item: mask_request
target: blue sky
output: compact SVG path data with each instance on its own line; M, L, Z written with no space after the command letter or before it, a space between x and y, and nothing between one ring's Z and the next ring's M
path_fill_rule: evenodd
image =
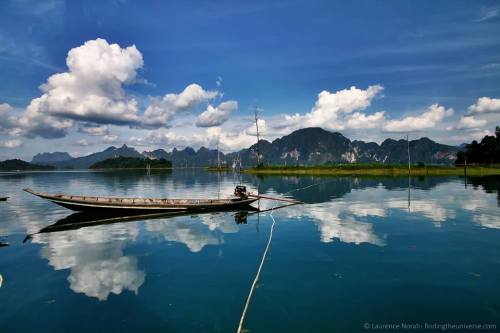
M250 114L254 105L262 108L262 127L266 138L272 139L302 127L317 126L341 132L352 139L381 141L388 137L398 138L427 136L444 143L457 144L481 137L500 123L500 4L496 1L247 1L186 1L174 2L152 1L7 1L0 2L0 149L0 159L19 157L27 159L39 151L65 151L78 155L125 143L141 150L204 145L214 147L218 140L225 151L243 148L254 141ZM68 51L79 48L71 60L78 64L95 59L105 62L69 68ZM69 73L66 81L46 84L55 73Z

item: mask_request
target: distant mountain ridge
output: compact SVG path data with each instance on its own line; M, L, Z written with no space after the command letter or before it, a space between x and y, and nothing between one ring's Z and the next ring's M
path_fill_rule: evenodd
M124 145L119 148L112 146L108 148L103 151L94 153L86 156L75 158L69 160L53 163L51 165L62 168L85 169L96 163L110 158L117 157L129 157L144 158L144 156L138 152L133 148L131 148L124 144Z
M307 165L320 165L328 163L352 163L356 162L365 163L369 162L393 164L403 164L408 162L408 142L404 140L387 139L380 145L374 142L352 141L337 132L330 132L320 128L304 128L296 131L288 135L270 142L261 139L259 143L259 150L264 162L268 164ZM415 163L420 161L429 164L453 164L459 148L452 146L440 144L424 137L417 140L413 140L409 142L411 162ZM248 148L228 155L228 159L238 154L240 154L243 164L255 164L257 143Z
M71 160L73 157L66 152L55 152L51 153L45 152L46 153L41 153L37 154L32 158L31 163L38 164L49 164Z
M371 162L393 164L407 164L407 154L408 144L406 140L387 139L380 145L374 142L352 141L338 132L332 132L319 128L304 128L270 142L265 140L259 140L259 148L264 164L285 165L318 165L330 163L352 163L357 162L364 163ZM174 167L187 166L206 166L215 165L217 161L217 150L202 147L197 150L189 147L179 150L175 148L170 152L161 149L139 152L133 148L124 145L118 148L112 146L103 151L94 153L87 156L72 158L66 153L46 153L38 154L32 159L60 168L85 169L98 162L115 157L128 157L158 159L164 159L172 161ZM412 163L421 162L428 164L453 164L460 148L441 144L425 137L409 142L411 159ZM248 148L228 154L220 153L220 158L223 163L231 164L234 159L241 158L243 165L256 165L257 144L255 144ZM71 159L56 160L67 156ZM50 158L57 161L50 162Z

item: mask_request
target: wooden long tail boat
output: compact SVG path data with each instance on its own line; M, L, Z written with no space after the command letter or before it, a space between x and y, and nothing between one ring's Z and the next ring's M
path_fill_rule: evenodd
M87 196L62 194L51 194L42 192L38 192L28 188L24 189L24 191L52 202L63 207L76 211L109 212L117 212L130 211L135 213L188 212L195 212L238 209L246 207L259 199L254 197L249 197L245 186L237 186L233 197L228 199L179 199L157 198L132 198L110 197Z
M10 197L0 197L0 201L8 201L6 200Z

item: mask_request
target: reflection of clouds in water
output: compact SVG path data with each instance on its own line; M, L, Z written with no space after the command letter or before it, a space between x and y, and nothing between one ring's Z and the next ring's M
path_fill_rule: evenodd
M313 217L317 220L316 224L321 234L321 241L326 243L331 242L335 239L339 239L341 242L358 244L365 243L369 243L374 245L383 246L385 245L384 241L374 234L372 223L365 223L356 221L354 217L339 218L339 214L330 214L327 212L314 212Z
M146 230L152 233L162 235L165 240L185 244L191 252L198 252L208 245L218 245L223 242L223 238L217 236L217 229L223 233L234 233L239 231L239 227L235 223L232 214L221 214L199 215L199 219L188 220L184 217L174 218L166 220L151 220L145 222Z
M497 204L496 194L487 192L480 188L468 188L466 191L461 185L458 189L456 183L442 183L430 192L426 192L427 195L431 195L438 206L438 199L441 205L446 205L447 209L441 206L441 210L448 214L443 218L447 219L454 218L458 209L465 210L471 214L471 220L480 225L487 228L493 228L500 229L500 217ZM413 208L413 199L412 206Z
M218 229L224 233L237 233L239 230L239 226L235 223L233 214L212 214L208 215L207 214L203 215L200 215L201 221L204 225L208 226L209 230L213 231Z
M491 228L500 229L500 218L498 215L482 214L477 214L473 215L473 220L480 225L487 228Z
M462 208L470 212L472 216L472 220L476 223L484 227L489 228L500 229L500 215L496 206L496 198L490 194L485 193L481 191L474 191L477 192L476 198L472 199L467 198L463 198Z
M110 293L119 294L124 290L129 290L137 293L145 278L145 273L137 268L137 258L123 255L123 249L127 242L133 241L137 238L139 230L136 224L116 224L99 227L85 228L77 230L35 235L33 242L43 244L42 254L56 270L70 269L70 274L68 278L72 290L100 300L106 300Z
M0 236L5 235L9 235L17 233L35 233L45 226L51 223L51 222L67 215L67 210L58 207L26 193L22 192L23 193L14 193L7 203L3 203L0 212ZM47 207L53 208L48 210ZM39 214L43 211L43 215Z
M411 200L411 204L409 210L411 214L418 214L435 222L435 226L440 227L442 222L444 222L452 215L455 213L447 210L435 201L431 200L415 199ZM386 208L399 210L408 211L408 200L391 200L386 203Z
M366 203L353 203L348 206L349 211L353 214L357 216L362 217L373 216L382 217L386 216L386 212L385 212L384 208L374 204Z
M375 234L372 223L363 220L368 217L384 217L389 216L392 209L411 215L420 216L434 222L435 227L440 227L443 222L456 218L457 212L460 208L471 212L473 221L485 227L492 228L500 228L500 218L497 212L496 196L481 190L464 189L458 184L453 182L439 184L430 191L416 189L412 189L410 210L408 212L408 203L405 190L389 191L381 187L358 189L349 192L341 199L319 204L310 204L291 207L279 212L289 217L300 218L311 217L321 233L321 242L330 242L337 239L343 242L358 244L363 243L368 243L381 246L385 244L384 239ZM264 203L265 208L271 208L274 204Z
M145 227L150 233L161 235L168 241L177 242L185 244L191 252L198 252L202 250L205 245L215 245L219 244L217 237L205 226L201 224L174 218L166 221L157 220L153 220L145 222Z
M145 274L137 269L137 259L134 257L122 256L122 257L103 260L102 259L75 266L72 270L71 274L68 278L72 291L83 293L90 297L95 297L101 300L106 300L110 292L119 295L125 289L131 290L137 295L139 287L144 283Z
M360 189L353 189L342 198L323 203L294 206L275 212L293 218L311 219L320 232L320 241L325 242L339 241L354 244L368 243L379 246L385 246L385 236L376 233L372 218L383 218L395 211L424 218L434 222L436 226L455 217L458 210L469 212L473 222L488 228L500 228L500 219L495 195L484 191L480 188L466 190L457 182L440 183L429 191L416 189L411 190L411 208L409 213L405 190L388 190L383 187L367 187ZM139 233L138 223L122 223L71 231L36 235L33 241L43 244L42 254L56 270L70 269L69 280L71 290L104 300L112 293L119 294L125 290L136 292L144 282L145 274L138 267L137 259L132 256L125 256L123 250L128 243L136 240ZM157 234L169 241L185 244L191 252L198 252L208 245L218 245L224 242L223 234L238 232L239 226L235 224L232 214L202 214L195 218L181 217L162 220L149 220L144 222L145 230L151 234ZM7 216L9 223L0 225L0 234L9 234L21 228L34 232L66 214L65 211L26 194L21 194L12 197L5 211L0 213L0 217ZM166 188L174 188L173 196L186 197L195 192L201 197L214 196L212 184L194 183L191 187L168 178ZM156 182L147 183L142 179L132 186L122 189L118 188L116 195L125 194L144 196L158 196ZM221 194L231 194L235 185L226 180L221 185ZM97 186L92 180L87 184L82 180L76 188L88 193L90 186ZM261 204L261 209L272 208L276 203L264 200ZM108 184L103 184L97 192L109 192ZM270 188L267 194L280 195ZM39 216L41 210L47 214Z
M287 217L298 218L312 218L317 227L320 232L320 240L326 243L331 242L337 239L342 242L358 244L367 243L379 246L385 246L384 240L377 236L374 232L372 223L363 222L358 220L357 217L376 216L384 216L384 211L374 205L358 202L354 204L350 204L347 202L337 200L322 204L299 205L287 208L283 212ZM358 211L356 207L360 208L363 204L365 206Z

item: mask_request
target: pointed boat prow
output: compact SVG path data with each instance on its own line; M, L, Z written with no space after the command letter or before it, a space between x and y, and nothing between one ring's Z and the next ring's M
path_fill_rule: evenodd
M22 190L33 195L37 196L41 198L47 199L49 197L54 196L47 193L39 192L36 191L30 188L26 188Z
M31 194L36 195L38 196L38 192L35 191L30 188L25 188L22 190Z

